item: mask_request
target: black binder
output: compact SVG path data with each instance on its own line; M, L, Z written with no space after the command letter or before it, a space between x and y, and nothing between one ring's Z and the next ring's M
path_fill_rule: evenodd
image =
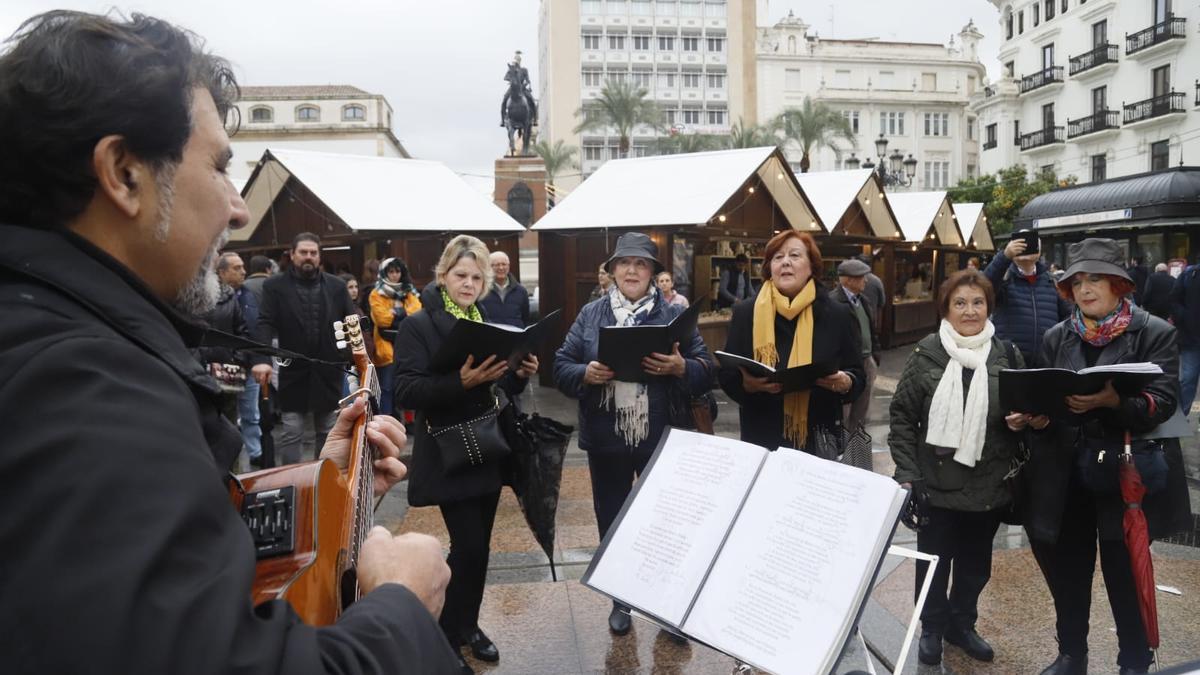
M834 362L821 362L779 370L749 358L716 350L715 355L720 365L727 368L744 368L751 376L768 378L772 382L783 383L783 393L808 390L814 387L817 380L839 371L838 364Z
M446 339L435 354L431 366L432 373L445 373L459 370L469 355L474 356L474 366L494 355L507 361L510 368L515 370L526 356L534 351L547 335L550 328L556 325L562 310L555 310L536 323L523 329L509 325L478 322L458 319Z
M652 353L671 354L673 343L679 342L683 349L689 344L697 328L698 318L702 304L698 298L691 306L666 325L616 326L604 327L600 329L597 361L615 371L615 380L630 382L646 382L651 377L642 369L641 360Z

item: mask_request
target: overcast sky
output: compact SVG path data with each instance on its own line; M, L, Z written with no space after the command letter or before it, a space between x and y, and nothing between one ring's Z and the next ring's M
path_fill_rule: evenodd
M514 50L522 49L533 83L537 83L537 38L538 0L357 0L343 3L319 0L136 0L131 2L79 0L3 0L0 4L0 34L10 35L25 18L49 9L64 8L103 12L114 6L124 12L142 12L168 19L203 36L212 50L232 61L242 85L346 84L384 95L395 110L394 131L414 157L442 161L489 193L494 160L506 150L506 137L499 125L499 103L504 91L503 73ZM993 76L999 70L994 58L999 46L997 10L986 0L771 0L770 24L792 10L823 37L858 38L944 43L972 18L985 36L981 55Z

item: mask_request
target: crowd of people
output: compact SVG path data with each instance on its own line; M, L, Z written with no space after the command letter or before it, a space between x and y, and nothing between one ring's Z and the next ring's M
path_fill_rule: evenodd
M297 234L281 271L266 257L222 253L229 230L247 223L247 207L225 173L232 154L222 122L237 92L230 68L185 30L140 14L124 19L58 10L30 19L0 61L0 143L25 162L0 162L0 270L0 301L9 319L0 328L0 420L6 431L0 548L13 551L0 578L0 645L17 672L378 672L471 673L462 648L484 661L498 661L501 651L478 625L508 442L495 426L543 365L534 354L513 365L494 356L443 366L434 358L457 322L529 323L529 294L513 275L508 257L466 234L450 239L423 289L399 257L367 262L365 279L325 272L317 234ZM978 597L990 579L992 540L1001 522L1023 523L1054 603L1059 656L1043 675L1086 673L1092 578L1097 550L1120 645L1120 672L1146 672L1152 663L1120 529L1125 504L1090 464L1134 434L1153 489L1142 505L1153 539L1188 526L1188 500L1178 440L1149 433L1190 403L1200 371L1200 269L1189 267L1171 284L1133 278L1112 239L1088 239L1072 245L1057 277L1016 238L990 264L953 273L936 290L941 322L911 353L891 404L889 440L897 481L912 490L919 549L941 556L921 618L920 661L937 664L945 641L986 662L995 651L976 630ZM599 357L599 333L608 326L666 325L687 308L649 235L627 231L598 270L598 284L548 363L558 390L578 403L578 445L587 455L598 535L604 538L668 426L692 426L692 404L718 386L737 404L743 441L820 454L865 422L880 351L877 337L884 287L866 262L852 258L837 265L837 285L823 283L821 249L810 234L783 230L765 243L761 273L753 276L744 255L720 276L718 303L733 308L725 345L706 345L697 329L663 353L645 355L637 381L625 381ZM450 536L448 558L433 537L373 530L357 556L360 599L331 626L307 627L282 599L251 607L255 552L245 525L228 500L226 477L243 451L253 466L265 465L258 401L264 387L279 404L278 462L299 462L305 421L315 429L315 454L346 470L351 428L364 405L340 406L349 386L331 323L354 313L369 327L369 350L383 386L379 409L365 433L378 452L375 483L387 489L407 476L409 504L438 507ZM1071 368L1142 361L1160 364L1163 374L1139 391L1103 390L1065 399L1074 416L1053 417L1000 405L999 370L1036 366ZM811 389L785 392L778 382L712 361L710 346L775 367L833 364ZM281 362L208 339L213 330L305 356ZM631 630L629 607L613 602L607 628L618 636ZM412 460L407 468L397 458L412 436ZM1134 293L1155 301L1156 312L1143 310Z

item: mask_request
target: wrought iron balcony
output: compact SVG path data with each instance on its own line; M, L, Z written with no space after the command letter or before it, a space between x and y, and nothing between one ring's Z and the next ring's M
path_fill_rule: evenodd
M1133 123L1141 122L1173 113L1185 113L1185 94L1181 92L1171 92L1171 93L1132 103L1124 106L1124 121L1126 125Z
M1064 82L1063 68L1060 66L1052 66L1036 73L1023 77L1020 82L1020 93L1024 94L1037 89L1043 87L1053 84L1060 84Z
M989 150L998 147L998 141L995 139L983 142L983 150Z
M1064 128L1061 126L1054 126L1035 131L1021 136L1019 140L1022 152L1058 143L1064 143Z
M1126 54L1131 55L1176 38L1184 38L1186 34L1186 18L1169 16L1166 20L1142 31L1126 35Z
M1101 110L1083 118L1068 121L1068 127L1067 138L1072 139L1100 131L1119 128L1120 122L1120 112L1113 110Z
M1105 44L1097 46L1090 51L1069 59L1069 72L1072 77L1076 75L1108 63L1117 63L1119 55L1119 47L1114 44Z
M1197 80L1196 85L1196 97L1195 104L1200 107L1200 80Z

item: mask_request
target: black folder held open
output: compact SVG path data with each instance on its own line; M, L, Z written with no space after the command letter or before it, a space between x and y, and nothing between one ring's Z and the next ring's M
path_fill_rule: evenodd
M749 358L716 350L715 355L721 367L745 369L752 377L766 377L769 381L783 384L783 393L787 393L812 389L819 379L838 372L839 368L835 362L821 362L789 368L777 369Z
M1001 404L1004 410L1056 417L1075 416L1067 407L1065 398L1072 395L1087 395L1099 392L1108 380L1112 380L1114 389L1123 396L1135 395L1163 374L1161 367L1153 363L1120 363L1081 369L1077 371L1059 368L1023 369L1002 369L999 376Z
M697 301L666 325L616 326L604 327L600 329L597 361L615 371L615 380L630 382L647 382L650 376L645 373L641 364L643 358L653 353L670 354L674 343L679 342L682 350L688 345L696 331L702 298Z
M555 310L536 323L523 329L511 325L484 323L459 319L434 356L431 367L432 372L442 373L460 370L469 355L473 356L475 366L493 355L508 362L510 368L515 370L527 355L534 352L560 318L561 310Z

